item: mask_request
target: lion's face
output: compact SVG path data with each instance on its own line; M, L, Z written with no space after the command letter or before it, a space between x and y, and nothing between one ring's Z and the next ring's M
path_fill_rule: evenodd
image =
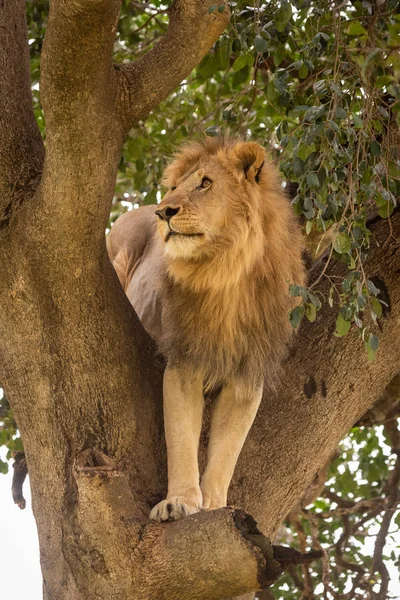
M225 152L220 156L216 154L190 157L187 161L187 155L180 156L167 168L165 180L170 188L156 212L158 216L158 230L165 243L165 252L170 259L197 259L212 256L235 243L248 234L250 205L254 200L256 189L252 190L253 185L258 187L256 182L246 177L250 167L258 160L260 168L264 158L264 152L258 145L242 143L231 150L232 157ZM247 152L245 161L238 159L238 146L253 151L251 158Z
M219 238L225 234L226 224L228 220L229 204L225 195L227 177L217 165L206 164L180 177L166 194L157 211L159 217L158 228L160 234L166 245L166 254L172 258L188 258L200 256L210 250L210 246Z

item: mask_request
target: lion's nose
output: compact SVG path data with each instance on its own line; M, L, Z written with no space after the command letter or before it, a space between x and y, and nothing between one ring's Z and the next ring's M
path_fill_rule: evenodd
M155 213L156 214L163 220L168 221L175 215L180 211L181 207L175 207L167 206L162 209L156 210Z

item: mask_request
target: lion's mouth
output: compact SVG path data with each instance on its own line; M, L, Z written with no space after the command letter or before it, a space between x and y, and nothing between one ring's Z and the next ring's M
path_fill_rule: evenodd
M170 229L165 239L165 242L168 242L169 239L174 236L191 237L199 237L203 235L202 233L186 233L178 232Z

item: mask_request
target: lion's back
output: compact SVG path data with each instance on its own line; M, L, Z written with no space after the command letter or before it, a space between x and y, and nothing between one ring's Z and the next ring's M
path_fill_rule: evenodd
M156 231L156 220L155 211L158 205L149 205L130 211L119 217L112 228L107 241L107 246L110 258L126 294L147 332L156 340L160 339L162 331L161 321L162 315L163 291L165 275L165 267L163 253L163 249Z

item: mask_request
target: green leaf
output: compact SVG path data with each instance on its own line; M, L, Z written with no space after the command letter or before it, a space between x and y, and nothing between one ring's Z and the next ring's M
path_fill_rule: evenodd
M374 284L371 280L367 280L367 286L369 291L375 296L379 295L380 291Z
M137 159L135 164L138 171L141 171L145 169L145 163L143 159L139 158L140 159Z
M300 80L301 79L305 79L308 75L309 71L307 65L303 62L298 72Z
M208 127L205 131L205 134L210 137L214 137L220 135L221 131L219 126L216 125Z
M353 113L352 114L352 115L355 127L358 129L362 129L363 127L363 120L357 114Z
M351 321L352 314L352 310L350 306L349 305L345 305L340 308L340 313L346 321Z
M371 361L375 360L375 352L371 350L372 349L368 347L368 359Z
M349 331L351 327L351 322L344 319L341 313L339 313L339 314L336 321L336 328L335 335L338 337L342 337L346 335Z
M379 346L379 340L377 336L373 334L370 334L369 341L369 345L370 347L373 352L376 352Z
M295 297L299 296L300 294L300 286L293 284L292 283L289 287L289 295Z
M301 158L297 157L293 159L292 164L292 168L293 174L297 177L301 176L304 172L304 162Z
M220 62L218 54L207 54L198 66L197 71L202 77L207 78L211 77L220 67Z
M367 32L360 22L361 21L354 21L349 24L349 25L345 33L348 35L354 36L365 35L367 34Z
M386 205L380 207L378 213L379 211L379 216L383 218L386 218L391 215L394 209L394 205L389 203L384 204Z
M320 309L322 305L320 300L319 299L315 294L309 292L309 298L314 306L315 306L318 311Z
M382 315L382 305L380 301L376 298L374 296L371 300L371 302L372 308L377 317L380 318Z
M235 72L239 71L248 65L248 54L245 54L238 57L237 57L232 66L232 70Z
M268 44L266 40L260 35L256 35L254 39L254 46L257 51L258 52L262 54L266 52L268 49Z
M375 156L379 156L381 151L381 148L379 143L375 140L374 139L371 143L370 147L371 153Z
M287 23L290 19L292 15L292 6L288 0L282 0L281 5L275 15L275 25L278 31L283 31Z
M229 39L225 37L220 43L218 49L219 69L223 70L227 69L230 63L231 45Z
M394 77L391 75L384 75L376 77L374 84L374 86L378 88L382 88L394 81Z
M303 204L303 207L305 211L309 211L313 209L314 205L313 200L309 197L305 197Z
M275 67L279 67L279 66L283 60L286 54L286 50L284 45L279 45L273 56L273 59Z
M343 119L345 119L348 115L346 110L340 107L336 109L335 113L335 117L342 120Z
M298 157L302 159L304 161L312 154L315 148L315 146L313 145L301 144L297 152Z
M299 296L304 300L308 300L308 291L306 287L302 286L295 285L291 285L289 289L290 295L295 296Z
M301 321L305 311L304 307L301 304L300 306L296 306L290 313L289 315L289 319L290 323L294 329L297 328Z
M351 241L349 237L346 233L345 234L344 232L337 235L334 242L334 249L337 253L342 254L344 254L348 253L351 249Z
M316 307L311 303L307 303L306 306L307 306L306 311L306 316L310 322L314 322L316 318Z
M307 182L308 186L312 189L319 189L320 187L320 182L317 173L313 172L311 172L307 174Z

